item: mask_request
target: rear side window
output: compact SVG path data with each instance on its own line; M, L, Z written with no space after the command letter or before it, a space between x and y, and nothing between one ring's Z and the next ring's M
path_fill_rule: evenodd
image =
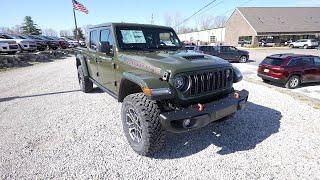
M317 40L313 39L312 38L311 42L317 42Z
M97 30L94 30L90 32L90 49L96 50L98 37Z
M111 29L103 29L105 30L101 30L100 35L100 41L103 42L109 42L111 50L113 47L113 39L112 34L110 30Z
M320 66L320 57L314 57L314 61L315 65Z
M283 59L277 58L272 58L269 57L265 58L262 62L262 64L270 65L277 66L281 66L281 65L283 61Z
M291 66L302 66L306 65L313 64L313 59L309 57L304 57L300 58L295 58L290 61L288 65Z

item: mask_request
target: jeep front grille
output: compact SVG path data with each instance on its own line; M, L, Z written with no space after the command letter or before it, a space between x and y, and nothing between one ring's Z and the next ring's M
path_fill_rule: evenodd
M192 74L188 76L189 82L189 87L188 91L187 91L190 96L194 96L199 95L204 93L208 93L218 91L216 92L232 87L232 73L231 69L225 69L217 71L207 72ZM227 76L227 71L230 71L230 76L228 79Z

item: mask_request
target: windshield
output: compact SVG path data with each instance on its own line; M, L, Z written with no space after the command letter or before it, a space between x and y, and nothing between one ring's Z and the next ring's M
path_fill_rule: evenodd
M117 27L116 32L120 49L125 50L158 50L163 49L172 50L176 50L182 47L181 44L182 44L175 33L172 29L159 28L155 27Z

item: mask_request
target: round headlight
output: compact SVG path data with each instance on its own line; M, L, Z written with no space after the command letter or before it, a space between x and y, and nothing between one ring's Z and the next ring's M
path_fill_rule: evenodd
M181 76L177 76L174 81L175 88L179 89L179 90L183 89L183 88L185 84L185 79Z

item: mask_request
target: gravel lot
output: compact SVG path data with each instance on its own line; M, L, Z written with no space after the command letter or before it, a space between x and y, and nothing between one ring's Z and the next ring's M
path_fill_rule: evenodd
M79 91L76 74L74 57L67 59L9 71L0 74L0 174L1 179L9 179L76 178L141 179L261 179L320 179L320 111L313 108L285 94L271 90L267 87L243 81L235 86L239 89L245 88L250 91L250 99L246 109L236 114L235 118L222 122L213 124L203 129L188 133L180 134L167 134L167 148L152 158L139 156L130 149L122 132L122 127L120 119L120 104L111 97L97 89L93 93L85 94Z

